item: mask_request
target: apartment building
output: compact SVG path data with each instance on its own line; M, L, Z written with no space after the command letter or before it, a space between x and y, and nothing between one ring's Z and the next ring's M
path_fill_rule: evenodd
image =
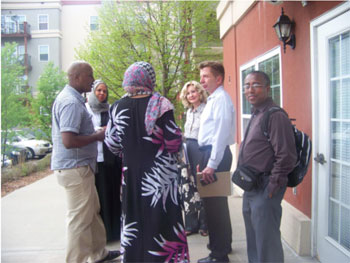
M1 24L1 45L3 46L8 42L17 42L17 48L16 52L25 68L24 79L27 80L27 86L21 88L23 93L25 89L30 90L35 85L46 64L51 61L56 65L61 67L61 26L60 22L61 14L61 5L59 1L21 1L2 1Z
M75 59L75 49L79 47L86 38L90 30L95 30L98 26L98 9L102 1L56 0L2 0L1 5L1 44L2 48L7 42L13 42L17 43L16 53L22 64L25 68L23 77L27 82L27 86L19 87L18 92L30 91L34 96L36 93L36 83L46 65L50 61L63 70L66 71L69 65Z

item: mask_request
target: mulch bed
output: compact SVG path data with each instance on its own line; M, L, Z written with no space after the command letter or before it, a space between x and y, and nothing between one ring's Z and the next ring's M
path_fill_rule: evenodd
M43 178L53 173L52 172L49 167L48 169L30 174L30 175L11 181L7 182L1 184L1 197L3 197L19 188L23 187Z

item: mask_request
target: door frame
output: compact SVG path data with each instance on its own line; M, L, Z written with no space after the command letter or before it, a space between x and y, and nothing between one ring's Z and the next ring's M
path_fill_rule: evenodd
M317 37L318 37L317 33L318 27L330 21L336 17L344 13L350 9L350 2L345 2L323 14L310 22L310 45L311 67L311 83L312 105L312 137L314 142L317 142L319 139L319 134L316 128L319 122L317 111L318 105L317 106L318 98L318 73L317 66L318 62L317 57ZM314 158L319 151L318 144L313 143L312 170L312 212L311 227L312 231L311 238L311 254L313 257L317 256L317 229L318 215L317 211L318 183L317 176L319 166L315 163Z

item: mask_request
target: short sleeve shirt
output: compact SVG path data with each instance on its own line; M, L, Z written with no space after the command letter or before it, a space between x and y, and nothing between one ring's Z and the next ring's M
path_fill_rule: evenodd
M58 95L54 103L52 111L52 133L53 149L51 165L52 170L70 169L88 165L94 170L96 165L97 151L97 143L94 142L82 147L68 149L63 145L61 133L64 132L72 132L81 135L90 135L94 133L94 128L91 117L86 108L85 104L85 100L80 93L67 84L64 89Z

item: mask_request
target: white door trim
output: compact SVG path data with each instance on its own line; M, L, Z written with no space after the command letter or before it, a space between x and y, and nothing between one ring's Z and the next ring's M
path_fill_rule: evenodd
M318 76L317 67L318 63L317 48L317 28L325 23L342 14L349 10L350 10L350 2L346 2L341 4L333 9L323 14L319 17L310 22L310 34L311 76L311 83L312 105L312 138L314 142L318 141L318 135L316 127L319 121L317 112L318 92ZM317 213L318 180L316 176L319 172L317 170L319 166L315 164L314 159L319 150L317 144L313 144L312 169L312 218L311 223L312 227L311 246L311 256L317 256L317 220L318 222Z

